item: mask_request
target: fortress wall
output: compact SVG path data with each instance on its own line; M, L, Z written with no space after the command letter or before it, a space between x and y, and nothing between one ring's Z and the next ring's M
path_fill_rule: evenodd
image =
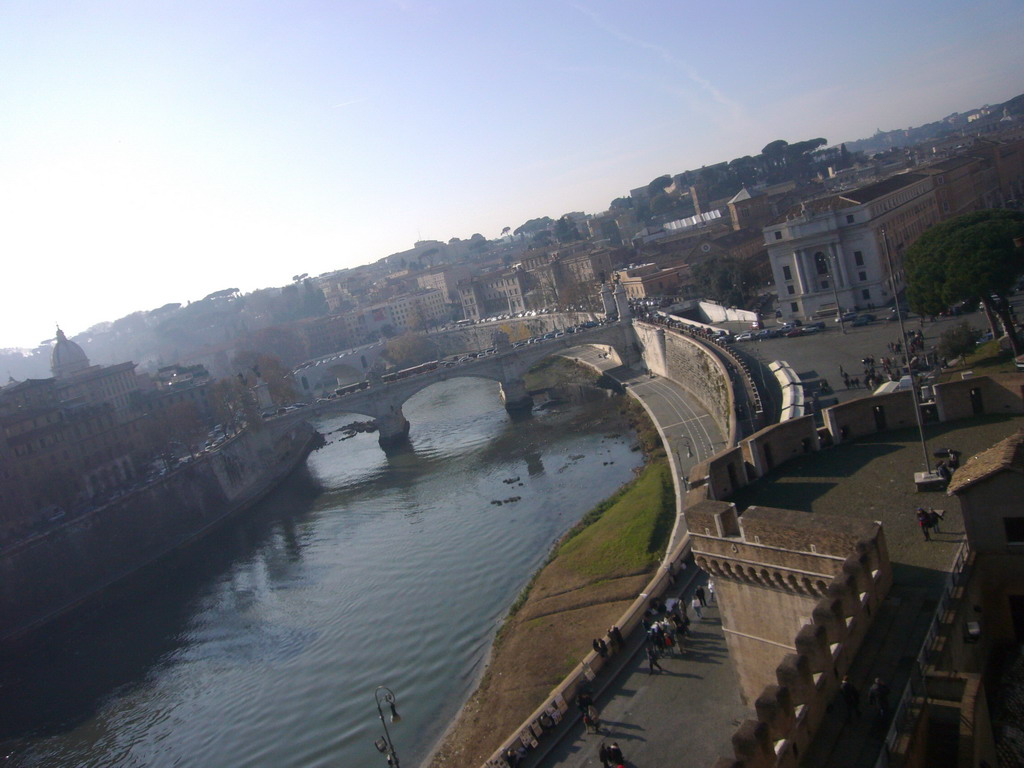
M745 703L753 703L757 718L745 721L733 735L734 762L722 757L716 764L745 768L797 767L838 689L841 678L849 669L893 579L883 532L879 524L839 517L752 506L737 521L734 505L708 501L696 505L685 512L698 565L715 579L725 636L739 675Z
M824 420L835 444L884 431L917 425L912 394L908 389L891 393L868 397L846 402L827 408L824 412Z
M736 491L749 483L747 470L743 449L739 446L721 452L700 466L703 468L700 477L706 479L704 486L708 498L717 499L726 499ZM695 475L699 467L694 467Z
M730 445L736 442L736 424L734 400L728 372L724 365L712 351L696 340L685 335L668 331L659 337L659 327L643 323L634 323L633 327L648 363L664 361L662 370L651 368L653 372L671 379L697 399L712 416ZM663 356L659 351L663 344L664 350Z
M975 406L982 408L980 412L994 414L1013 413L1017 414L1024 413L1024 377L1019 374L1004 374L972 378L936 385L934 389L937 409L941 421L947 421L968 418L975 415Z
M753 469L755 478L763 476L779 465L797 456L812 452L820 449L820 439L812 415L792 419L764 428L742 442L743 455Z

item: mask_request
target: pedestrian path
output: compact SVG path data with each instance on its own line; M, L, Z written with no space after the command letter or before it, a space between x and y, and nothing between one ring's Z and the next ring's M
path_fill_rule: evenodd
M620 655L621 663L595 680L592 691L601 716L602 733L586 735L580 713L572 704L548 750L534 754L526 765L535 768L579 768L602 765L597 755L601 742L617 742L625 755L627 767L646 768L671 765L680 768L708 768L721 754L731 754L730 738L739 723L753 714L740 703L738 680L728 655L717 605L705 607L703 620L697 619L690 608L691 627L684 654L667 654L658 661L665 671L651 674L643 649L643 631L636 631L627 641L626 651ZM683 597L686 605L694 588L705 580L692 563L682 575L682 581L690 580Z

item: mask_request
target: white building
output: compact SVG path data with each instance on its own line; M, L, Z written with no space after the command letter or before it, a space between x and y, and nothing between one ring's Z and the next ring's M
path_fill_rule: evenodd
M845 311L876 308L892 302L894 289L888 265L887 252L895 275L895 290L898 294L904 287L902 264L903 253L926 229L940 220L931 178L921 174L905 173L847 192L806 202L790 210L784 217L763 230L781 310L785 317L807 319L835 314L837 306Z

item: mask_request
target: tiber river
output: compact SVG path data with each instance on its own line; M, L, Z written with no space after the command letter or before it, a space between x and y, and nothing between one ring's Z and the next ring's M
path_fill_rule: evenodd
M630 478L641 461L631 434L618 434L600 420L611 411L607 403L544 413L513 422L500 404L496 383L458 378L429 388L407 404L413 450L387 458L372 434L339 441L339 433L268 500L186 554L136 581L145 585L59 627L37 642L31 655L0 660L0 763L21 766L192 766L214 768L238 766L364 768L387 765L372 743L381 733L373 694L379 683L394 689L402 722L389 726L404 768L419 766L473 687L502 616L561 533ZM336 429L353 417L340 417L318 425L322 432ZM521 497L498 506L491 501Z

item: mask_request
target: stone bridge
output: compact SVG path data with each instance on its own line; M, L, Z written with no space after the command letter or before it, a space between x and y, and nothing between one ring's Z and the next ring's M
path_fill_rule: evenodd
M371 417L377 426L380 444L386 448L403 443L407 438L409 426L402 409L405 402L420 391L438 382L460 377L483 378L499 382L506 409L514 411L531 407L532 401L523 381L524 374L540 360L555 355L570 356L569 349L582 346L595 346L605 350L622 365L633 365L641 361L641 350L631 322L627 319L617 322L514 348L507 341L499 346L496 353L449 367L442 367L392 382L383 382L378 378L371 378L369 388L279 416L273 420L309 418L311 412L321 416L343 413L352 413Z
M426 353L439 360L453 355L479 351L493 346L495 332L505 332L512 340L538 336L602 318L599 313L583 312L545 314L471 325L428 334L422 337L422 342L430 351ZM293 370L293 378L305 399L310 400L332 393L338 386L363 381L388 363L386 357L387 341L378 341L357 348L337 352L304 362Z

